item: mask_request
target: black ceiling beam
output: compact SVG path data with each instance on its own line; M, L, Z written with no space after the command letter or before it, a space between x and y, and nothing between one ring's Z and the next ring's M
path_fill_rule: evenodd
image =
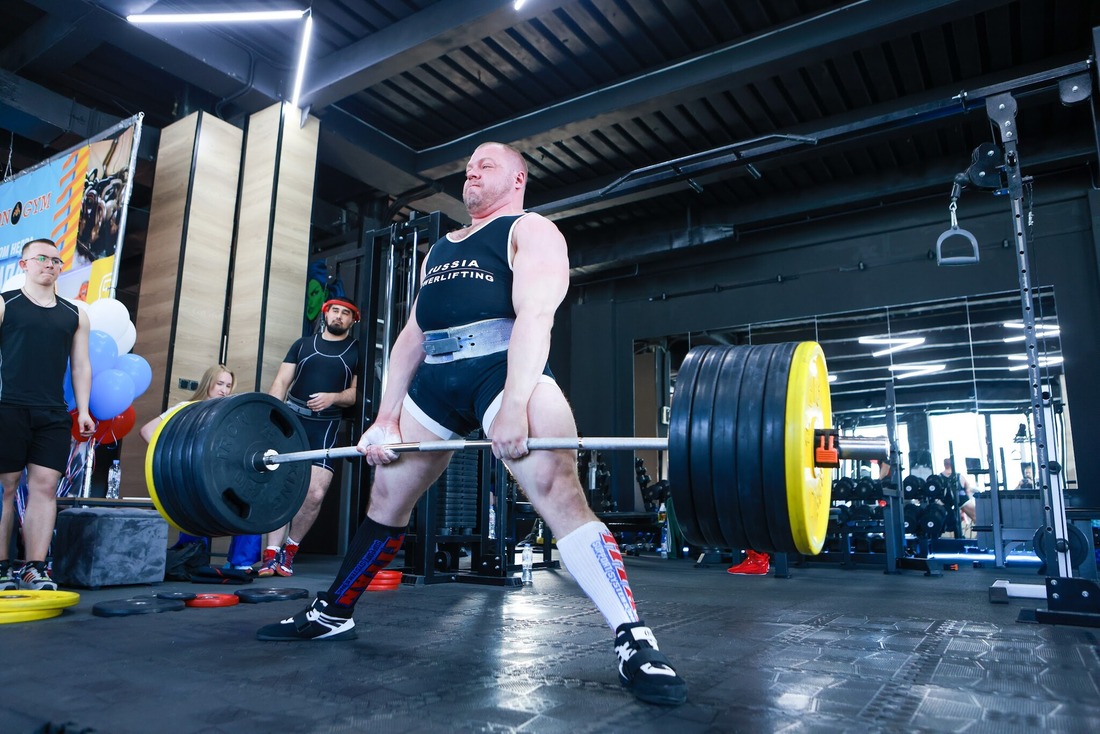
M123 119L80 104L0 68L0 126L46 147L58 147L51 144L66 134L71 134L81 139L88 139L112 127ZM139 160L154 160L159 140L159 130L143 125L138 151Z
M1013 0L926 0L900 3L895 0L858 0L847 5L734 42L712 52L547 106L542 110L506 120L476 132L480 138L514 143L526 150L597 129L624 118L700 98L713 93L716 83L745 85L827 58L856 45L863 48L894 37L900 28L911 33L1006 4ZM462 169L469 152L468 135L421 153L421 173L435 179Z
M384 29L312 63L307 73L301 102L317 110L453 51L512 27L521 21L551 12L558 7L568 4L568 0L541 0L518 12L514 9L512 0L446 0L436 3Z
M820 147L847 141L858 141L862 144L869 137L937 123L944 118L963 114L972 110L984 111L985 98L1010 91L1018 98L1057 87L1059 80L1089 72L1091 62L1084 60L993 83L976 80L977 87L971 90L936 90L819 123L815 129L805 126L725 146L630 172L598 187L532 206L532 210L548 216L563 213L571 215L590 212L622 203L622 197L640 193L636 198L649 198L670 190L668 186L660 191L651 191L656 187L672 183L671 190L683 190L689 179L704 187L709 180L700 177L736 167L742 170L748 165L800 151L805 155L818 156ZM718 178L728 178L727 172Z
M47 13L60 19L73 18L78 34L87 34L82 45L98 31L103 35L101 41L121 49L136 57L152 60L154 64L186 82L216 95L228 96L246 87L264 98L253 102L253 111L284 97L290 82L287 70L276 68L263 60L254 58L249 51L220 34L200 27L181 25L134 25L124 20L127 14L139 13L156 4L150 0L104 0L94 3L83 0L26 0ZM292 70L296 61L294 51L288 51L287 68Z
M433 182L417 176L413 164L415 153L400 142L383 134L334 104L326 109L323 115L319 142L321 157L338 170L373 187L396 196L404 192L431 186ZM416 208L423 211L439 210L457 221L468 221L468 215L460 200L438 192L417 200Z

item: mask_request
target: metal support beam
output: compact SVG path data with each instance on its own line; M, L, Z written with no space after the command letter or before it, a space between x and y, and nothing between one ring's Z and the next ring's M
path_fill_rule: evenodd
M850 47L855 38L864 47L895 36L899 29L912 34L926 27L943 25L962 15L967 16L1006 4L1010 0L978 0L969 3L958 0L927 0L917 3L900 3L893 0L858 0L777 29L765 31L705 54L607 86L488 127L422 152L419 170L431 179L462 171L473 137L516 143L528 150L576 135L587 133L621 118L623 111L640 114L681 101L688 102L706 96L721 80L736 79L738 84L746 85L831 56Z

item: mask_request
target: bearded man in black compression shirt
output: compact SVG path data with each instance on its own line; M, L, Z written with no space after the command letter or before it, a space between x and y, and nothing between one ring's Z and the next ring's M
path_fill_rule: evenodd
M371 580L397 553L416 501L449 465L450 452L394 453L385 444L439 440L465 435L480 425L491 439L493 454L504 462L555 536L562 561L614 631L620 681L643 701L674 705L686 701L686 686L659 649L651 630L640 621L616 540L588 505L577 475L575 450L527 452L528 437L577 437L572 411L547 366L554 315L569 289L569 264L565 238L550 220L522 209L528 171L522 156L510 146L489 142L478 147L467 165L463 199L472 218L470 227L446 235L434 245L423 264L422 283L410 318L391 351L388 378L375 421L357 445L375 471L368 510L333 584L298 615L261 629L256 636L265 640L349 639L355 636L352 608Z
M353 405L356 397L359 348L357 340L350 337L350 328L360 320L359 309L350 299L340 297L327 300L322 307L324 327L321 333L299 339L292 345L278 371L268 393L285 401L290 409L298 414L311 450L329 449L335 446L341 424L342 408ZM309 489L302 506L288 525L271 532L257 572L258 576L293 576L293 561L301 542L317 518L334 473L331 459L318 458L312 463Z

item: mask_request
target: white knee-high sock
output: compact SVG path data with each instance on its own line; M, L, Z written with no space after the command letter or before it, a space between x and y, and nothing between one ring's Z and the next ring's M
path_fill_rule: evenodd
M621 552L615 539L604 523L597 521L592 521L577 528L556 542L563 563L583 590L592 600L603 615L614 633L620 625L639 621L634 600L626 575Z

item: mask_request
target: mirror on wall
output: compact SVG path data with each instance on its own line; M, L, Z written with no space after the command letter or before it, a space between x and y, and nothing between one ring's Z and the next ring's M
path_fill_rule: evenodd
M910 450L929 450L936 472L950 451L961 468L965 459L976 459L987 470L990 444L1002 486L1015 487L1030 456L1032 425L1019 292L1010 291L765 323L735 325L645 340L636 344L636 353L657 349L669 353L669 379L674 386L676 371L690 347L712 344L755 344L811 340L821 343L829 366L834 425L855 434L885 434L885 385L894 380L902 455L907 457ZM1035 316L1044 389L1051 391L1068 424L1060 342L1053 288L1045 286L1034 293ZM987 473L974 476L979 488L989 482ZM1063 464L1072 468L1072 456L1065 456ZM1074 486L1072 470L1067 475L1069 488Z

